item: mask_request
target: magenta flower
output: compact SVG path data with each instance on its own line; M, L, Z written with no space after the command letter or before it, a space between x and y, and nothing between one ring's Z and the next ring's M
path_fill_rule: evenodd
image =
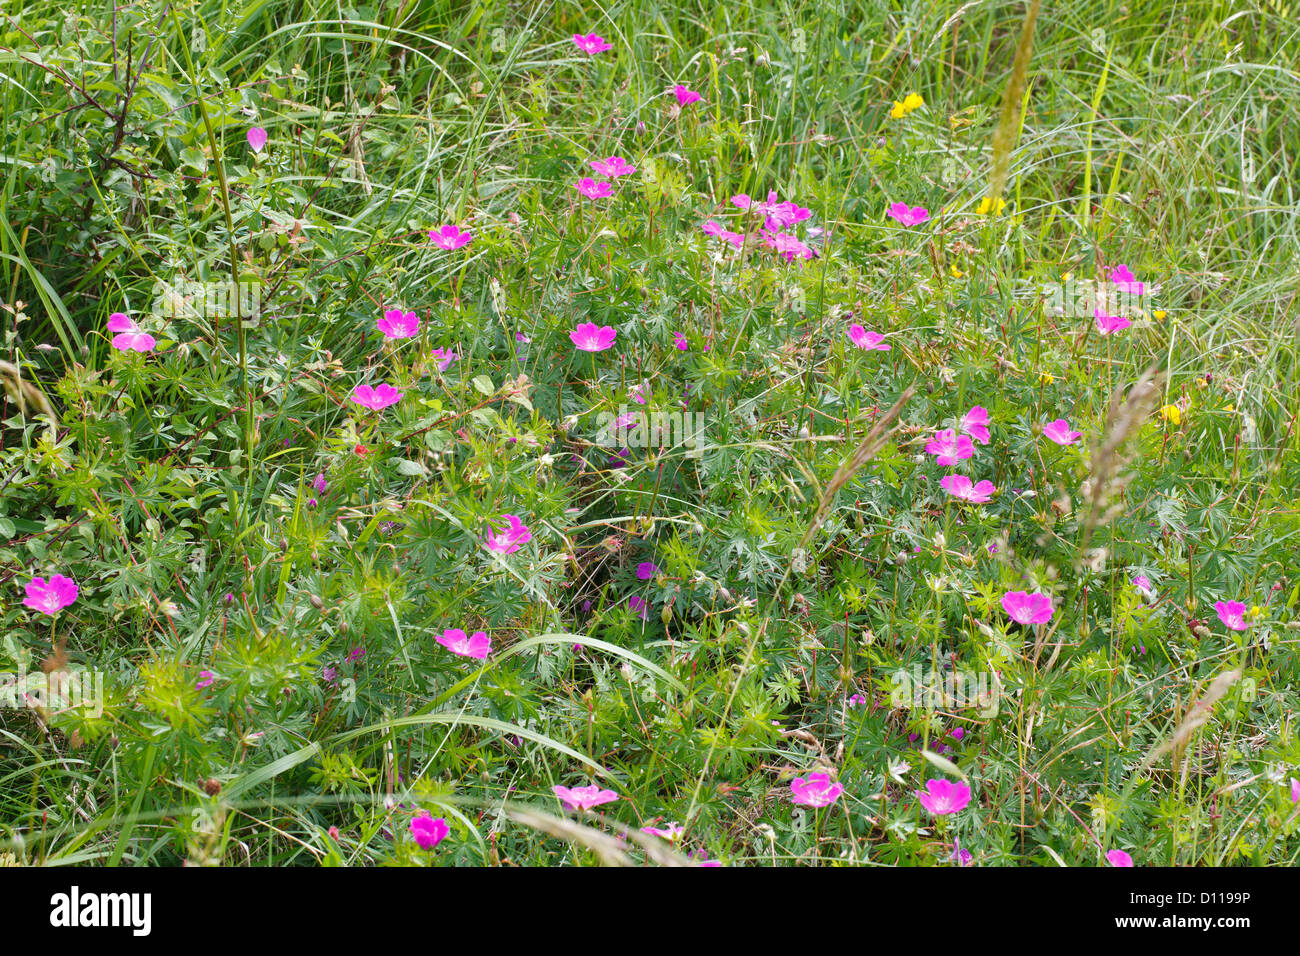
M485 659L491 651L491 642L487 634L479 630L468 637L463 629L446 629L441 636L436 637L437 642L455 654L480 659Z
M1148 600L1152 600L1156 597L1156 593L1149 578L1144 575L1138 575L1133 578L1131 582L1140 593Z
M351 397L353 402L364 407L377 411L381 410L400 401L402 397L402 391L382 382L377 388L369 385L358 385L354 390Z
M1121 316L1109 316L1102 309L1096 308L1094 314L1096 327L1101 335L1108 335L1129 327L1131 323L1128 318Z
M908 227L919 224L929 218L929 211L924 207L909 207L906 203L896 202L890 205L887 210L887 215L899 222L903 226Z
M208 670L201 670L199 677L199 681L195 683L196 689L203 689L213 684L215 680L215 674Z
M612 186L606 182L598 182L588 177L584 177L574 184L575 188L585 196L593 200L612 196Z
M787 227L810 218L812 214L810 209L798 206L795 202L786 202L772 204L767 204L767 217L764 225L769 229L778 229Z
M628 609L643 620L647 619L647 605L644 599L638 596L634 595L629 597L627 604Z
M432 350L430 354L436 363L439 371L444 372L448 369L451 364L459 358L458 354L455 351L440 348Z
M1076 443L1083 435L1079 432L1071 431L1068 422L1064 419L1058 419L1043 425L1043 435L1058 445L1067 446Z
M790 783L793 803L814 807L824 807L834 803L845 790L841 783L832 783L827 773L816 772L808 775L806 779L798 776Z
M419 318L415 312L404 312L400 309L385 310L382 318L377 321L377 328L388 340L412 337L417 333L420 325Z
M324 494L328 488L328 483L325 474L322 472L317 475L313 481L312 484L313 489L319 494Z
M500 554L511 554L520 550L521 546L532 539L531 532L518 516L513 514L504 514L500 520L506 523L507 527L499 533L491 526L486 542L488 548Z
M673 92L677 99L679 105L687 105L701 100L703 95L698 92L692 91L683 85L678 84L673 87Z
M606 159L591 161L589 164L594 171L601 175L611 177L618 177L636 172L636 167L629 164L620 156L611 156Z
M1241 602L1235 601L1221 602L1216 602L1214 606L1222 623L1229 629L1240 631L1246 630L1248 626L1244 619L1244 615L1247 610L1247 605Z
M641 562L637 567L636 572L638 579L643 580L649 580L660 571L658 566L652 562Z
M1134 276L1126 264L1120 264L1109 271L1108 277L1118 291L1142 296L1145 290L1145 283L1136 281Z
M426 812L412 818L409 824L409 831L421 849L430 850L436 847L449 833L449 826L446 820L442 818L433 818Z
M950 732L950 736L954 739L960 741L965 737L965 728L957 727Z
M884 342L884 335L880 333L869 331L859 324L852 324L849 328L847 334L852 343L861 349L886 351L891 349L890 345Z
M1014 621L1023 625L1035 625L1049 621L1054 613L1050 596L1036 592L1032 593L1018 591L1005 593L1000 601L1004 610Z
M674 343L676 348L681 351L687 351L689 348L689 344L685 335L681 332L674 332Z
M959 424L960 431L982 444L988 444L990 440L990 434L987 426L989 415L988 410L978 405L971 408L961 420Z
M959 841L954 838L954 849L949 858L959 866L964 867L968 866L972 863L973 857L971 852L961 847Z
M260 127L254 127L249 129L246 135L247 141L251 149L256 153L260 153L264 148L268 138L267 131Z
M473 238L472 232L462 230L454 224L448 224L430 230L428 234L435 246L448 251L456 250L468 244Z
M610 326L599 327L592 323L583 323L578 325L574 331L570 332L570 339L579 350L587 352L597 352L606 350L612 346L617 335L617 330Z
M671 823L665 828L642 827L640 831L670 841L676 841L679 836L684 832L684 828L681 824Z
M934 816L958 813L968 805L971 795L969 785L962 781L954 782L938 779L929 779L927 783L927 790L915 790L923 807Z
M953 474L943 477L940 481L940 487L953 497L975 504L981 504L988 503L996 489L990 480L982 480L974 485L968 476Z
M141 331L137 324L124 313L114 312L109 316L108 327L109 331L117 333L111 340L112 347L120 351L127 351L148 352L154 349L157 343L153 336Z
M584 787L578 787L570 788L558 785L552 787L553 791L563 804L570 809L579 810L588 810L594 807L619 799L617 794L611 790L603 789L594 784Z
M1125 851L1117 849L1109 850L1105 855L1107 860L1111 866L1118 867L1133 867L1134 865L1131 855Z
M926 452L937 456L937 465L947 467L955 466L959 459L968 459L973 456L974 448L970 438L963 435L958 435L954 429L946 429L938 432L933 440L924 447Z
M859 707L867 705L867 700L865 696L859 693L855 693L846 700L849 707Z
M578 34L573 35L572 40L579 50L589 55L593 55L613 48L604 38L594 33L584 35Z
M1293 803L1300 803L1300 779L1292 778L1290 780L1290 795Z
M47 615L52 616L77 600L79 588L72 579L56 573L50 577L48 582L42 577L36 576L25 585L25 596L23 605Z
M815 251L791 233L764 231L763 236L766 246L775 250L789 262L797 258L810 259L815 257Z

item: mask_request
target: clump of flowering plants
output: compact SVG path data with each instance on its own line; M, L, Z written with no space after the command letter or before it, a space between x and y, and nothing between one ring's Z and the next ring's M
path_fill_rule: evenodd
M3 725L39 762L0 748L0 853L56 864L103 840L103 863L585 864L594 862L1167 865L1288 862L1294 858L1300 749L1288 727L1296 700L1297 369L1283 348L1293 288L1258 277L1294 274L1275 233L1296 132L1278 120L1247 181L1240 152L1202 133L1232 127L1246 100L1295 98L1276 71L1222 72L1221 88L1186 90L1186 73L1111 73L1097 112L1087 66L1037 48L1010 180L995 196L983 122L1001 100L985 29L1019 35L1018 9L990 11L980 25L921 10L917 36L953 37L942 64L911 43L853 62L882 24L807 10L787 21L746 6L729 31L764 37L762 50L653 31L639 2L598 22L545 8L530 23L413 19L346 57L291 24L239 34L251 52L113 97L95 93L140 68L108 29L71 30L37 3L15 42L3 154L12 158L0 271L0 673L90 675L93 703L5 707ZM116 33L188 64L178 39L130 5L117 11ZM1128 160L1128 123L1170 132L1141 164ZM1233 64L1292 56L1247 37ZM1134 33L1112 38L1130 63L1148 55ZM1225 206L1249 181L1250 217ZM1179 42L1220 29L1207 19Z

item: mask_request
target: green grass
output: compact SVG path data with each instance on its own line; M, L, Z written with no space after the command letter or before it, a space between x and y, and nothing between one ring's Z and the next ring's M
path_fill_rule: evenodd
M1027 5L628 3L599 8L568 4L132 3L82 16L36 1L0 19L0 350L60 406L57 430L6 405L0 440L0 671L37 672L45 659L105 675L104 714L0 708L0 852L27 863L298 865L675 862L640 826L685 825L678 849L737 864L947 864L954 837L982 864L1096 865L1121 848L1140 865L1296 864L1300 848L1287 780L1300 774L1295 732L1300 454L1297 349L1297 32L1293 3L1044 3L1021 96L1008 99L1012 138L1002 216L975 213L992 188L993 142ZM822 256L790 264L757 247L733 256L698 227L712 217L740 229L730 196L774 191L812 210ZM1047 285L1099 277L1120 262L1157 288L1115 336L1052 309ZM702 450L633 448L618 468L596 430L646 381L650 411L702 413ZM990 409L992 438L961 470L998 486L986 506L949 500L925 443L976 404ZM151 314L159 282L237 279L260 287L260 321ZM978 706L899 706L893 674L946 661L1000 689L996 715ZM57 572L77 579L80 597L53 620L22 606L24 583ZM936 823L913 795L929 776L966 779L971 805ZM1019 589L1053 595L1055 616L1037 635L1008 622L999 599ZM571 184L611 154L638 166L608 200L583 200ZM790 780L820 769L846 787L837 804L816 811L790 804ZM119 310L159 339L151 355L115 352L104 329ZM589 817L564 811L551 789L593 782L620 794ZM489 519L519 514L534 538L508 557L484 549ZM494 651L481 665L434 643L445 628L488 631ZM419 850L406 829L415 806L447 819L452 833L434 851ZM419 337L385 347L374 321L397 305L421 316ZM404 400L377 416L348 401L358 382L402 385ZM610 351L576 353L567 333L584 321L620 330ZM867 459L840 470L909 387L915 390ZM444 222L472 229L472 244L444 253L424 234ZM888 335L890 352L856 350L844 335L851 321ZM883 213L895 201L929 208L930 221L905 231ZM1215 601L1259 607L1245 632L1224 629ZM1039 434L1057 416L1086 436L1064 449ZM615 47L591 58L569 36L596 31ZM704 96L680 111L668 90L680 81ZM926 105L898 120L889 109L911 91ZM270 134L256 158L244 138L254 124ZM1130 581L1149 576L1159 600L1146 604ZM435 347L460 356L439 372ZM1129 391L1149 371L1155 392Z

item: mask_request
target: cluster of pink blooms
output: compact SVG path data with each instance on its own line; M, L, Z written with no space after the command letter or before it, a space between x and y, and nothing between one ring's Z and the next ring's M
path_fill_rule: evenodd
M1137 281L1127 265L1120 264L1108 271L1108 278L1117 291L1141 296L1145 290L1145 283ZM1094 317L1097 330L1103 337L1130 327L1131 323L1129 318L1119 315L1109 315L1103 307L1094 307Z
M630 164L621 156L611 156L607 158L590 161L589 165L599 176L614 179L636 172L637 167ZM590 177L582 177L573 185L581 194L593 200L611 197L614 189L611 182L598 180Z
M816 252L793 233L785 230L810 218L811 210L790 201L780 202L776 191L771 191L766 201L758 201L743 193L732 196L731 203L739 210L764 217L762 226L756 235L768 247L774 250L789 262L796 258L809 259L816 257ZM701 226L702 231L732 245L735 249L742 249L746 239L745 233L729 230L716 220L710 219Z

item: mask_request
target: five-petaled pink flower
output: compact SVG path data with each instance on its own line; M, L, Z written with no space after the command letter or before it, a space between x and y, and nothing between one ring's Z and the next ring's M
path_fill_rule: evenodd
M585 196L593 200L612 196L612 185L607 182L598 182L589 177L581 177L574 187Z
M834 803L844 791L843 785L837 782L832 783L828 774L821 772L810 773L807 778L797 777L792 780L790 785L793 803L814 807L824 807Z
M426 812L412 818L409 824L409 831L421 848L426 850L430 850L437 846L449 833L449 826L445 818L434 818Z
M116 333L111 341L112 347L121 351L149 352L155 348L157 342L153 336L143 332L133 320L123 313L115 312L109 316L108 327L109 331Z
M673 88L673 92L677 99L679 104L684 106L701 100L703 95L698 92L693 91L681 84L676 84Z
M1096 327L1101 335L1108 335L1129 327L1131 323L1127 317L1107 315L1103 309L1097 308L1094 313Z
M649 580L660 571L658 566L652 562L642 562L637 566L636 573L639 580Z
M737 249L742 248L745 238L743 234L728 230L714 220L711 219L701 226L702 231L727 242Z
M589 164L594 171L603 176L616 177L627 175L636 172L636 167L628 164L622 156L612 156L605 159L591 161Z
M977 404L969 410L959 423L960 431L982 444L988 444L990 440L990 435L987 425L989 418L988 410Z
M429 237L437 247L450 251L458 249L469 243L473 237L473 233L469 231L462 231L457 225L450 224L440 226L429 231Z
M490 530L486 540L487 548L501 554L511 554L520 550L521 546L532 539L531 532L518 516L513 514L504 514L499 521L505 522L506 528L499 532L490 525Z
M377 387L363 384L356 387L353 392L351 398L353 402L364 407L377 411L381 410L400 401L402 397L402 391L386 383L382 383Z
M438 348L431 351L430 357L436 362L439 372L445 372L452 363L458 359L458 355L455 351Z
M594 784L589 786L569 788L559 785L552 787L553 791L566 807L576 810L586 810L618 799L618 795L611 790L603 789Z
M1109 850L1105 855L1107 860L1112 867L1133 867L1134 865L1131 855L1125 851L1117 849Z
M963 781L953 782L940 779L929 779L927 783L927 790L915 790L923 807L933 815L945 815L959 812L967 806L970 800L971 794L969 785Z
M42 577L36 576L25 585L25 596L23 605L47 615L53 616L59 611L75 602L80 589L72 579L56 573L51 576L48 582Z
M887 215L894 219L904 226L911 226L919 224L929 218L929 211L924 207L909 207L906 203L896 202L890 205L887 210Z
M196 689L203 689L213 684L215 680L215 673L205 669L200 672L199 679L195 684Z
M608 43L604 38L594 33L584 35L574 34L572 38L574 44L583 52L592 55L612 49L612 44Z
M1016 622L1025 625L1041 624L1050 620L1054 612L1050 596L1039 592L1016 591L1004 594L1000 602L1005 612Z
M265 146L268 138L267 132L264 128L258 127L254 127L249 129L246 135L247 141L249 145L255 153L260 153Z
M974 447L970 438L963 435L958 435L956 431L952 429L938 431L934 439L925 445L925 452L937 456L937 465L948 467L956 465L958 459L968 459L972 457L974 452Z
M1134 276L1127 265L1121 263L1109 271L1108 277L1118 291L1136 295L1144 295L1145 283L1136 281Z
M413 312L404 312L400 309L393 309L384 311L383 317L377 320L377 329L382 332L386 339L396 339L413 337L418 331L420 323L417 314Z
M982 480L973 485L970 478L963 475L952 474L944 477L940 480L940 487L954 497L976 504L983 504L989 502L993 493L996 489L990 480Z
M1218 601L1214 606L1220 619L1226 627L1233 630L1242 631L1249 627L1243 618L1248 608L1246 604L1238 601Z
M884 342L884 335L880 333L869 331L859 324L852 324L849 328L847 334L852 343L861 349L886 351L891 349L890 345Z
M1148 600L1153 600L1156 596L1156 592L1149 578L1144 575L1137 575L1132 579L1132 583L1142 596Z
M480 659L485 659L491 651L491 642L486 632L479 631L467 636L465 631L461 629L446 629L441 636L436 637L437 642L455 654Z
M617 335L617 330L611 326L598 327L593 323L580 323L570 334L570 339L579 350L587 352L597 352L609 349L613 344Z
M1059 418L1043 426L1043 435L1058 445L1066 446L1074 444L1082 437L1082 433L1071 430L1067 420Z

